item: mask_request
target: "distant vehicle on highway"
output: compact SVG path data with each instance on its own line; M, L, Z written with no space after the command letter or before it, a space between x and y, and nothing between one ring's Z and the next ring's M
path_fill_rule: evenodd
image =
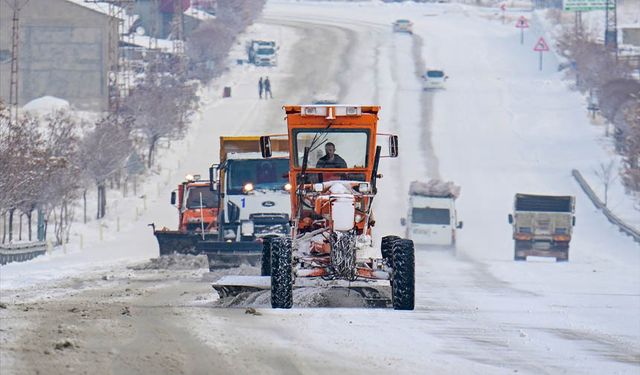
M393 24L393 31L396 32L403 32L407 33L412 34L412 30L413 24L410 20L404 19L397 19Z
M445 81L449 78L448 77L443 70L435 69L428 69L422 77L423 79L423 89L427 90L430 89L437 89L444 88Z

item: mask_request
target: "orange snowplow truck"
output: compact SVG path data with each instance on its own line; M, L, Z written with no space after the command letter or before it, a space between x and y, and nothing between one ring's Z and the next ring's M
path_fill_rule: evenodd
M201 180L199 175L187 175L176 191L171 192L171 204L176 206L179 215L178 230L170 230L166 228L155 230L154 224L154 234L158 241L161 255L166 255L174 253L195 254L201 252L195 248L200 241L218 239L219 194L216 189L212 189L209 180Z
M291 207L291 237L274 238L264 243L263 264L268 262L271 267L262 271L271 277L271 303L273 308L292 308L295 278L310 278L318 280L342 280L346 282L384 282L391 286L392 302L395 309L410 310L414 308L415 273L413 242L396 236L384 236L380 246L374 246L371 231L375 223L371 205L377 193L378 166L381 157L398 157L398 138L394 135L377 133L379 106L318 105L285 106L290 160L289 176ZM285 136L263 136L261 140L262 157L271 157L273 140Z

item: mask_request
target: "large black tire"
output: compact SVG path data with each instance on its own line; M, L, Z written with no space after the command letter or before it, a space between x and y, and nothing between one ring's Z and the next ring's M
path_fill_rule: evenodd
M400 239L394 242L393 251L393 270L391 283L392 289L392 296L393 308L396 310L413 310L415 302L415 258L413 241L404 239Z
M293 301L293 286L292 263L292 257L291 240L283 237L272 239L271 244L271 304L272 308L279 308L288 309L292 307Z
M557 257L556 258L556 262L567 262L569 259L569 243L558 243L554 245L553 249L554 251L558 251L563 253L563 256Z
M261 259L261 276L271 276L271 242L273 239L273 237L265 237L263 240L262 254Z
M531 246L529 241L514 240L514 260L517 261L526 261L526 256L519 256L517 255L517 251L522 250L529 250Z
M382 237L381 244L381 251L383 259L388 261L388 264L391 265L393 264L393 246L395 242L401 239L399 236L391 235Z

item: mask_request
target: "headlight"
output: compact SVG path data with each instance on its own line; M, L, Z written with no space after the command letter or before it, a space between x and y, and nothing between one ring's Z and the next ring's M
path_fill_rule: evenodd
M248 183L243 186L243 192L247 193L254 190L254 185L252 183Z
M365 217L361 216L363 215L357 214L355 216L355 221L356 223L360 223L363 219Z
M290 183L286 183L284 186L284 190L289 191L291 190L292 186Z
M368 193L370 191L368 183L360 183L359 185L359 189L358 189L360 193Z
M234 230L228 229L230 230L226 230L224 234L224 239L227 240L232 240L236 238L236 235Z
M313 188L315 192L322 192L324 187L325 186L321 183L317 183L313 185Z
M188 174L185 176L185 180L190 182L193 181L194 181L194 176L190 174Z
M241 232L243 236L250 236L254 234L254 225L253 221L247 220L241 222Z

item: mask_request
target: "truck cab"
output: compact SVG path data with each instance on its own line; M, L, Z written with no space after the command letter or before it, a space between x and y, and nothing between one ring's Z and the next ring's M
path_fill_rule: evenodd
M268 160L263 159L259 151L259 137L252 137L221 137L221 163L218 168L221 203L220 207L221 239L225 241L239 242L244 241L253 241L266 237L287 235L290 230L289 220L290 204L289 194L291 187L288 178L289 164L288 151L276 151L275 157Z
M188 175L183 183L179 185L177 193L172 191L171 202L179 211L179 230L182 232L213 232L217 233L217 225L219 201L219 197L217 191L211 190L208 181L196 179L194 176Z
M249 62L254 64L257 66L277 66L277 52L278 48L275 41L271 41L251 40L247 45L247 53Z
M401 221L407 228L407 237L419 245L454 246L456 241L456 230L462 228L463 223L458 221L455 201L459 193L460 188L450 183L446 183L432 180L428 183L424 183L415 181L411 183L407 218Z

